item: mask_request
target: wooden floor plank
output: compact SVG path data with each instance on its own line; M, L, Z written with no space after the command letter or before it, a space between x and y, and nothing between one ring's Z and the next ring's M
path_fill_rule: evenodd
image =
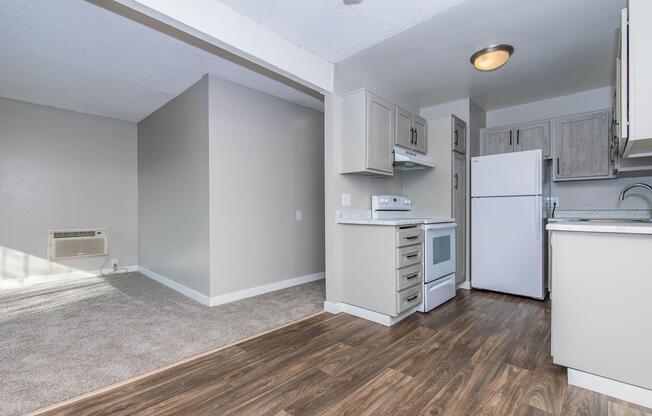
M519 406L519 400L523 393L525 381L529 375L529 370L517 367L510 364L503 363L493 378L485 385L484 390L474 402L467 414L478 416L503 416L513 414Z
M608 416L608 400L606 396L588 390L573 386L568 386L563 407L561 414L563 416Z
M595 393L567 385L565 370L553 364L550 354L550 303L483 291L460 291L459 296L427 314L416 314L390 328L344 314L323 314L125 384L42 413L48 415L194 415L254 415L277 416L332 415L381 415L404 416L426 415L577 416L652 416L652 411Z
M528 405L546 412L558 415L561 414L567 386L567 378L565 368L552 364L546 365L532 370L522 397L521 401Z

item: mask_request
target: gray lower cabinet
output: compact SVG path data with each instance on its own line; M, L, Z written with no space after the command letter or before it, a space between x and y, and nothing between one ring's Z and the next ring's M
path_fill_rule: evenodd
M391 226L344 224L342 228L342 243L340 247L342 254L342 298L344 303L393 317L397 316L421 303L423 294L423 237L421 225Z
M554 168L554 181L605 178L613 177L613 172L610 153L611 140L610 135L610 124L611 110L582 114L555 119Z
M466 156L452 151L453 162L452 191L453 191L452 200L453 204L452 211L457 225L456 232L456 283L460 283L466 280L465 270L466 258L466 226Z
M341 120L341 138L342 148L340 152L340 173L352 173L372 175L393 175L393 159L392 150L395 136L396 106L389 101L365 89L361 89L342 96L340 112Z
M483 129L480 146L481 156L506 153L514 151L513 142L513 131L512 127L498 127L496 128L491 128Z

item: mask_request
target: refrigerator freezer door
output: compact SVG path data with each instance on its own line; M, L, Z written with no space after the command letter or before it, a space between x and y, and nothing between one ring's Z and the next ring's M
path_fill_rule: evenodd
M541 150L527 151L476 157L471 158L471 197L500 196L535 195L542 195L543 169L543 162Z
M544 249L544 227L542 213L542 196L528 196L524 197L472 198L471 277L473 287L542 299L544 295L544 270L543 257Z

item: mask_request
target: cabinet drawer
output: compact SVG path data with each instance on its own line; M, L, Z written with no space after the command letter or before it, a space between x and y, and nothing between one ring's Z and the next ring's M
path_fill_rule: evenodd
M405 290L397 293L397 310L398 314L412 307L420 304L422 300L423 292L423 287L419 285L412 288L405 289Z
M397 277L398 281L397 283L398 291L408 288L417 284L422 284L423 280L422 269L422 264L418 264L397 270Z
M410 245L419 244L423 242L423 234L421 226L409 226L411 227L399 228L397 230L396 239L396 243L397 247L401 247Z
M402 268L408 266L416 264L421 264L422 260L422 247L421 243L416 245L399 248L397 251L398 258L397 265L398 263L398 268Z

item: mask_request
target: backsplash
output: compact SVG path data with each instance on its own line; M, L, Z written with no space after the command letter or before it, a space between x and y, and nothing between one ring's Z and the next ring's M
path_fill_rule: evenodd
M561 210L557 209L555 212L554 218L561 219L578 219L576 218L585 219L631 219L635 220L642 219L648 219L652 218L652 210Z

